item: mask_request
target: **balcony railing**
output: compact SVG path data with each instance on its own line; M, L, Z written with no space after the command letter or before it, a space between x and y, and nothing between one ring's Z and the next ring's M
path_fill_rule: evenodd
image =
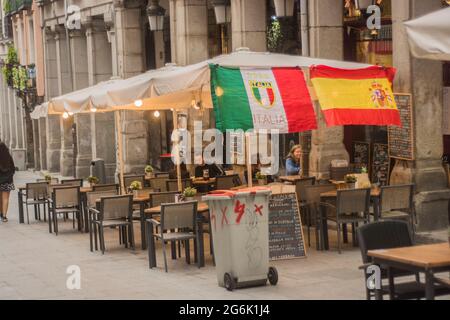
M24 9L30 8L32 4L32 0L5 0L3 4L3 8L6 15L10 15L15 13Z

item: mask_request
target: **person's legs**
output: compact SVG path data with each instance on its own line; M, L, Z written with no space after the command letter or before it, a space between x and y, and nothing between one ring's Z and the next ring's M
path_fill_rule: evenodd
M2 201L2 209L3 217L6 218L7 216L8 207L9 203L9 198L10 194L9 190L8 192L3 191L1 195Z
M3 193L1 190L0 192L0 220L3 216L3 203L2 199L3 197Z

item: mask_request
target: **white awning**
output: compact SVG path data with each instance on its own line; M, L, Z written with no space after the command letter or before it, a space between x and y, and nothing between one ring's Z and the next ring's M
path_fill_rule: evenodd
M436 11L413 20L408 21L404 23L407 32L412 55L418 58L437 60L450 61L450 7Z

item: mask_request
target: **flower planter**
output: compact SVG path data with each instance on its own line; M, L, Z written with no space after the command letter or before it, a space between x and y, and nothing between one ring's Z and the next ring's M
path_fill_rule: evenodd
M354 182L350 183L346 183L347 189L355 189L356 183L357 182Z
M132 190L133 197L135 198L139 196L139 190Z
M150 173L145 173L145 176L148 178L154 178L154 173L152 172Z
M265 185L266 185L266 180L264 179L258 179L258 185L262 186Z

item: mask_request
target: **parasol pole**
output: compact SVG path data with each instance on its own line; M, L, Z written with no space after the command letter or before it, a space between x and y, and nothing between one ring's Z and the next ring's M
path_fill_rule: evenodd
M177 134L176 138L174 142L175 157L177 172L177 176L178 192L182 192L181 170L180 161L179 145L179 141L178 122L178 114L176 110L173 110L173 124L174 130L176 130Z
M116 111L115 113L116 125L118 144L118 149L119 169L119 181L121 189L123 195L126 191L125 188L124 177L124 173L123 152L123 138L121 126L121 120L120 111Z
M253 185L252 169L251 160L251 155L250 138L250 134L246 132L245 134L246 142L245 140L247 152L246 162L247 170L247 177L248 187L252 187Z

